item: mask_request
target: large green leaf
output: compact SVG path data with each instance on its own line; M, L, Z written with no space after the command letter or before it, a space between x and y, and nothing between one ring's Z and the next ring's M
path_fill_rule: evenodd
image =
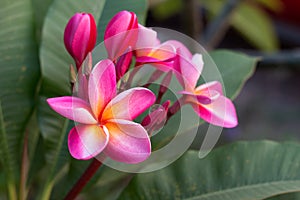
M255 57L251 57L241 53L224 50L216 50L209 54L216 65L220 74L216 73L213 68L209 66L208 57L204 56L204 68L202 74L207 77L211 80L219 80L223 81L224 85L224 89L228 98L234 99L238 95L246 81L252 76L255 70L256 64L259 59ZM218 77L221 76L221 80L220 77Z
M23 140L24 130L33 108L36 85L38 80L39 68L37 60L37 51L34 33L33 12L30 0L17 0L15 1L1 0L0 15L0 97L2 114L1 135L1 143L6 145L0 145L2 163L4 168L8 186L16 184L19 177L19 170Z
M260 141L258 142L239 142L221 147L212 151L205 159L199 159L197 151L189 151L181 158L170 166L159 171L137 175L122 194L119 199L173 199L232 200L259 200L279 194L300 190L300 175L299 171L300 161L300 145L295 143L284 143L282 144L269 141Z

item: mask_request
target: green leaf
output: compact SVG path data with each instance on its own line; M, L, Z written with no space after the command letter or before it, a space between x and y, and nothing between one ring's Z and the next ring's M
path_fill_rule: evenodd
M203 159L198 159L198 152L194 151L189 151L181 158L168 167L158 171L145 174L138 174L124 191L119 199L190 199L213 200L248 200L259 200L279 194L296 191L300 191L300 176L299 172L300 160L300 145L295 143L284 143L282 144L269 141L260 141L258 142L239 142L221 147L212 151L208 156Z
M279 44L272 22L270 18L265 11L255 6L251 6L250 4L243 3L238 7L236 11L233 15L232 22L233 27L236 29L247 39L255 46L260 49L266 51L273 51L278 49Z
M43 25L45 18L46 15L49 8L53 1L54 0L42 0L44 1L36 0L32 0L32 4L34 9L35 22L36 26L36 35L37 39L39 42L40 43L41 38L41 34Z
M211 62L209 62L210 58L208 58L206 54L204 57L204 67L202 75L209 78L205 81L214 80L222 80L224 84L224 88L226 96L232 99L236 98L245 83L253 74L255 70L256 64L258 60L256 57L251 57L241 53L224 50L216 50L209 54L216 65L220 74L216 73L214 69L210 66ZM219 78L221 74L221 79Z
M278 41L272 22L270 18L265 11L258 7L252 4L245 2L239 4L232 14L231 19L230 17L229 24L231 25L240 32L243 37L249 41L253 45L259 49L266 51L273 51L278 49ZM223 1L217 0L204 0L201 1L206 8L213 16L217 15L225 4L226 1L222 0ZM262 3L266 0L258 0Z
M3 172L6 176L8 187L17 183L19 178L20 164L24 130L33 108L34 100L34 96L38 79L39 72L39 68L37 56L37 51L34 32L33 13L30 0L19 0L13 1L1 0L0 17L0 86L1 116L2 120L1 127L1 143L6 145L0 145L1 156L3 160L2 164L4 169L8 169ZM9 192L9 198L14 199L16 196Z

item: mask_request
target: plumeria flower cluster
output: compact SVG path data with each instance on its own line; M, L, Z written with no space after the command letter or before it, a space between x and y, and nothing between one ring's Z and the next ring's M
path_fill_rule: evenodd
M74 59L76 68L71 67L71 71L73 83L73 96L69 96L50 98L47 101L51 108L63 116L76 122L76 126L71 129L68 138L68 145L71 155L77 159L89 159L97 156L102 152L115 161L127 163L137 163L142 162L150 156L151 152L150 134L162 127L167 120L179 110L181 106L187 104L191 105L200 118L211 124L228 128L237 126L237 120L235 108L231 100L224 96L222 90L222 85L216 81L197 86L203 67L202 54L193 54L179 41L171 40L161 43L155 31L139 24L137 17L133 12L121 11L114 16L107 25L104 36L104 44L107 51L107 59L101 60L92 68L91 53L96 43L97 31L95 20L91 14L83 13L77 13L69 21L65 29L64 42L67 50ZM125 89L117 88L118 83L132 67L136 69L143 67L145 64L150 65L156 70L150 79L157 80L163 73L167 74L162 81L162 85L159 89L157 96L145 86ZM182 87L182 91L177 91L182 97L177 102L165 101L158 108L153 110L142 120L141 124L133 121L156 102L160 104L161 98L167 90L167 87L171 80L173 74ZM73 77L77 74L77 78Z

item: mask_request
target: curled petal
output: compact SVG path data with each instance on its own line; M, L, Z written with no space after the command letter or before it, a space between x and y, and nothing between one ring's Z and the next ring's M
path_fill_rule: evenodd
M176 49L171 45L166 44L162 44L154 48L144 48L136 50L136 57L137 55L136 61L142 63L161 62L165 61L169 61L174 58L175 58L176 54Z
M152 91L148 89L140 87L135 87L137 88L132 88L123 92L119 94L108 104L103 113L101 121L103 121L111 119L121 119L132 120L134 119L143 112L151 106L155 101L155 96Z
M214 92L215 96L211 96L206 94L197 94L185 91L181 91L178 93L186 95L185 102L187 103L204 104L210 104L213 100L215 98L221 95L215 91Z
M132 12L125 11L121 11L114 16L108 24L104 35L104 43L108 53L108 57L113 61L123 54L129 46L134 47L136 43L138 35L138 23L136 15Z
M76 97L67 96L63 97L59 97L46 99L51 108L58 113L67 118L75 121L80 123L89 124L96 124L97 122L95 118L94 118L90 107L88 103L81 99Z
M174 64L174 69L176 70L176 74L175 74L178 80L184 89L188 91L193 91L196 85L201 73L203 65L202 58L203 57L199 54L194 55L194 56L191 61L188 57L183 57L182 51L179 47L179 49L177 49L177 58Z
M176 40L169 40L164 43L167 44L174 46L176 49L180 48L181 50L180 54L181 53L180 57L181 56L186 57L188 59L192 59L193 55L192 54L185 45L180 42Z
M199 86L195 89L195 93L197 94L201 94L205 93L207 94L211 94L212 97L213 95L213 91L217 91L219 94L223 95L222 86L222 84L220 82L216 81L213 81L206 83Z
M235 107L234 106L231 100L223 96L220 96L210 104L205 105L203 104L192 104L193 107L195 112L204 120L214 125L228 128L232 128L238 125Z
M157 37L157 32L149 28L147 28L139 24L138 25L138 37L137 41L135 45L135 50L143 49L148 48L152 48L159 44L160 43Z
M151 145L150 140L146 131L141 125L130 121L125 120L121 120L111 120L106 123L105 126L108 130L110 134L110 139L108 144L104 151L106 155L115 160L119 162L130 163L137 163L141 162L145 160L150 156L151 152Z
M72 129L71 130L68 137L68 144L69 150L72 156L77 159L81 159L86 160L96 156L104 150L104 149L107 145L109 140L109 136L107 132L101 127L97 125L83 125L79 124Z
M91 73L89 79L88 91L90 104L95 116L98 119L106 105L116 94L116 76L115 67L111 60L105 59L107 60L103 60L96 64Z

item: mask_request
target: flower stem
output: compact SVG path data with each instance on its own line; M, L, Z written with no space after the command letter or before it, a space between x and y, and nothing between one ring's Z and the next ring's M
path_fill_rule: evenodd
M173 104L168 110L166 122L167 123L170 118L180 110L181 106L183 106L184 102L184 98L185 98L184 96L180 98L175 102Z
M81 192L84 187L89 181L100 167L101 167L102 163L103 162L101 162L95 158L93 160L85 171L80 178L72 188L69 192L64 199L67 200L71 200L75 199L77 195Z

